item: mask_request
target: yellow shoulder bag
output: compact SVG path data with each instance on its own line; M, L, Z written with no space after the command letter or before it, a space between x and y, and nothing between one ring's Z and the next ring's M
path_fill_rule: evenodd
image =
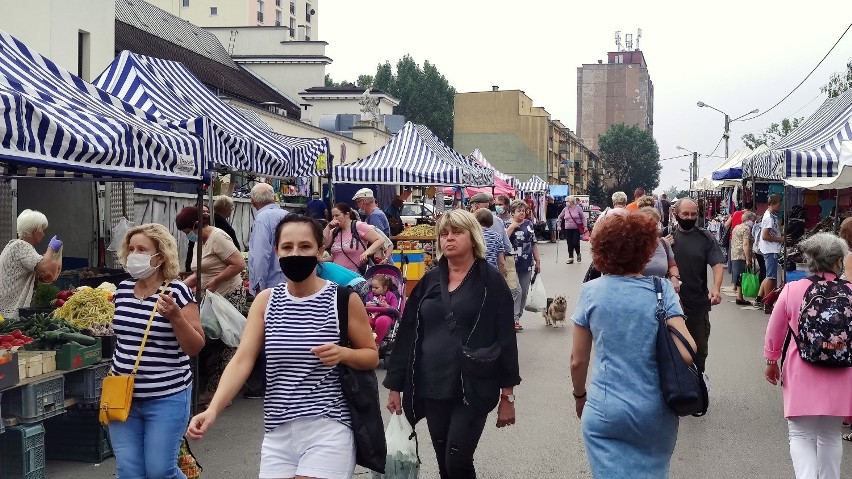
M129 416L133 394L135 377L147 339L156 311L156 303L150 315L140 346L132 373L127 376L111 374L103 379L99 416L100 423L106 425L111 421L125 422ZM159 293L164 293L169 283L166 282Z

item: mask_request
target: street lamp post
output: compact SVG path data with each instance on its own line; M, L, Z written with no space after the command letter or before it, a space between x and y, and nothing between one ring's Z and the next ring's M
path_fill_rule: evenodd
M697 101L697 107L707 107L712 109L723 114L725 118L724 132L723 136L725 143L725 159L727 160L729 156L729 148L730 126L732 122L740 120L745 117L749 115L758 113L760 109L755 109L732 120L728 114L716 108L701 101Z
M694 151L689 150L681 146L678 146L675 148L691 153L693 157L692 165L691 163L690 167L691 173L690 172L691 181L698 181L698 153Z

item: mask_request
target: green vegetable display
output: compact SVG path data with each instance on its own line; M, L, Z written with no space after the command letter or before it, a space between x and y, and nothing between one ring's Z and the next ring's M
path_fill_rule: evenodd
M28 317L0 323L0 334L7 334L19 329L23 335L33 338L32 348L39 350L48 349L55 349L68 342L76 342L84 346L95 344L96 340L92 337L80 334L80 329L64 320L55 318L50 313L40 313Z

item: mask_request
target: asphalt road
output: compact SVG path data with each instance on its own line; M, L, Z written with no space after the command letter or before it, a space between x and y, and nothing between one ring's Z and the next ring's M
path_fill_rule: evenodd
M771 386L763 378L762 343L768 315L750 308L744 309L734 305L732 296L726 296L725 301L711 312L712 327L708 373L711 378L710 411L704 418L682 418L670 477L691 479L712 478L793 477L793 472L788 452L787 429L783 416L780 388ZM579 421L575 416L569 378L570 324L563 329L546 328L540 314L527 312L522 321L525 330L518 336L523 382L517 389L517 426L500 429L495 428L496 416L491 417L475 456L480 478L591 478L584 450ZM205 469L203 478L257 478L260 446L263 434L262 401L238 398L219 420L208 437L191 446ZM591 256L584 242L583 264L565 265L566 253L564 244L559 245L559 262L555 245L542 243L543 276L549 295L566 294L571 312L576 304L577 291ZM114 477L114 460L110 459L99 465L50 461L48 465L48 477L97 479ZM420 478L438 478L432 449L425 423L417 426L423 463ZM844 478L852 479L848 443L844 443ZM370 477L369 473L358 470L356 477Z

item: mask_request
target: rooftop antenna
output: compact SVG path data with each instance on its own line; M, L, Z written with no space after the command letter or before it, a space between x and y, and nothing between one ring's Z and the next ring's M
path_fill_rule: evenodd
M635 48L638 52L639 49L640 51L639 42L642 36L642 29L640 28L638 28L638 30L635 44Z
M615 43L617 47L617 51L623 51L622 40L621 35L621 31L615 31Z
M633 48L633 34L625 34L625 47L626 51L631 51Z

